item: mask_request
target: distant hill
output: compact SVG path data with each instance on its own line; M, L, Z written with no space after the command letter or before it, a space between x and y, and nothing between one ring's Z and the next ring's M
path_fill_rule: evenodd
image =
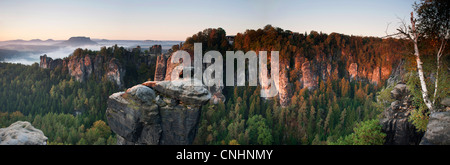
M90 45L95 45L98 43L96 42L91 40L90 37L84 37L81 36L77 37L71 37L69 40L61 42L61 43L55 45L62 46L73 46Z

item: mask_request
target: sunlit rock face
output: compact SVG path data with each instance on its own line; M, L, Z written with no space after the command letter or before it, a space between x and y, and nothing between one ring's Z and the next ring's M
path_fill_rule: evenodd
M98 55L94 57L87 55L81 57L73 56L63 60L59 59L54 60L51 58L45 55L40 57L40 67L47 69L54 69L59 66L63 68L68 70L69 75L73 77L76 81L83 82L87 81L91 76L96 76L97 80L101 80L103 76L106 76L107 80L113 82L120 87L123 87L124 83L125 70L122 66L120 62L115 58L109 58L109 60L105 60L103 56Z
M358 67L357 63L351 63L348 69L349 74L351 79L354 79L352 80L356 79L356 78L358 74Z

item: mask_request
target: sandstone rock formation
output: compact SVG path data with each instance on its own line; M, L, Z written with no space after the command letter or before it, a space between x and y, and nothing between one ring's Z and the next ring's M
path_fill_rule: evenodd
M166 68L166 72L164 73L166 73L164 77L165 77L164 80L166 81L170 81L171 79L171 75L172 73L176 68L179 64L180 63L173 63L171 62L172 56L174 54L170 55L168 59L167 60L166 65L167 63ZM178 70L175 71L179 72ZM182 73L181 71L180 73Z
M302 76L301 80L303 83L303 88L307 88L311 90L316 88L317 86L317 81L315 77L316 77L313 73L311 69L311 62L309 61L307 61L303 63L301 68L302 72Z
M158 92L163 95L171 96L172 97L176 97L176 99L183 102L183 103L190 104L205 104L211 97L211 95L204 85L200 86L195 86L194 84L196 83L201 84L203 83L199 80L195 79L177 79L179 80L165 81L158 81L160 82L150 81L142 84L151 87Z
M125 69L122 68L120 63L118 59L113 58L109 60L110 61L106 64L107 66L106 75L108 80L112 82L113 82L120 87L124 86L123 85L123 80L125 73Z
M357 77L358 69L358 67L357 63L351 63L348 69L349 74L351 79L356 79Z
M149 52L150 54L154 54L158 55L162 53L162 49L161 45L153 45L153 46L149 48Z
M84 82L92 76L96 76L97 80L101 80L103 76L106 76L107 80L111 81L120 87L122 87L124 83L125 70L120 62L115 58L109 58L107 61L103 56L99 55L92 57L88 55L79 57L77 56L72 56L63 60L61 59L53 59L45 55L40 57L40 67L47 69L54 69L59 66L63 67L63 69L67 69L69 74L76 80L80 82Z
M429 117L429 121L427 126L427 130L420 143L422 145L450 145L450 112L448 111L446 112L439 112L431 113Z
M44 135L42 131L33 127L29 122L25 121L18 121L5 128L1 128L0 131L0 145L45 145L47 144L47 140L48 138Z
M376 67L373 71L372 76L370 79L370 81L374 84L379 84L377 83L381 82L381 75L380 71L381 71L380 67Z
M392 70L392 74L390 74L387 80L387 86L390 87L395 86L397 82L401 82L406 72L406 70L404 66L405 61L404 60L400 60L399 64Z
M86 81L90 76L93 70L93 68L90 57L89 59L89 56L84 56L86 57L75 57L71 58L68 62L68 68L69 74L77 80L77 81L82 82Z
M111 128L118 136L118 144L134 145L135 144L162 145L172 144L175 145L184 145L192 143L197 130L200 116L201 106L210 100L211 95L204 85L199 87L194 86L190 82L199 80L183 79L184 80L166 81L152 81L143 83L143 85L137 85L124 92L115 93L108 98L108 106L106 113L108 123Z
M289 73L288 62L289 61L285 60L280 63L279 79L278 94L280 101L280 105L283 107L285 107L289 105L290 101L290 94L291 96L290 85L288 75Z
M441 102L440 102L443 107L443 111L450 111L450 97L447 97L443 99L442 98Z
M399 83L394 88L391 92L391 97L396 100L390 104L392 105L382 113L384 117L381 121L382 127L382 131L386 133L386 140L385 144L390 145L418 145L424 133L418 133L414 125L410 122L408 120L411 112L415 107L412 106L410 97L409 92L405 84Z
M44 56L40 56L40 66L43 68L50 69L54 69L58 66L61 66L63 63L64 62L60 59L56 59L54 60L46 55L42 55Z
M156 66L155 70L154 81L163 81L165 79L166 71L167 60L164 55L159 55L161 56L157 56Z

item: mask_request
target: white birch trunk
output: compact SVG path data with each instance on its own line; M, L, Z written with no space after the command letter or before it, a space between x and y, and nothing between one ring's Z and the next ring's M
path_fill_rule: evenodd
M417 33L415 26L415 21L413 17L413 13L411 13L411 16L412 38L414 45L414 49L415 53L414 54L416 57L417 66L419 77L420 82L421 86L421 91L423 100L428 109L432 112L434 112L434 108L432 103L429 98L428 93L427 87L425 81L423 70L418 47L418 39L419 35Z
M445 47L446 40L445 37L442 41L442 42L437 54L437 65L436 76L435 85L435 89L433 97L433 102L432 102L434 105L437 97L438 86L439 78L440 62L440 57L442 56L442 52Z
M419 54L417 43L415 41L414 46L416 59L418 72L420 81L422 97L424 102L428 109L432 112L434 112L434 109L431 101L430 100L428 96L428 92L427 87L425 81L422 65L422 63Z

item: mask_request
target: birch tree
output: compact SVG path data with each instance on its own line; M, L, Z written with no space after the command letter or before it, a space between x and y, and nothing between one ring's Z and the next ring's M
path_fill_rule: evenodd
M436 46L437 53L436 54L436 74L435 87L432 104L436 104L435 103L438 97L439 85L439 76L441 64L441 56L445 55L446 45L450 34L450 26L449 28L450 20L450 2L447 0L421 0L421 2L413 4L416 12L417 12L417 20L419 25L417 26L419 33L422 33L426 38L431 39L432 43Z
M409 28L403 20L402 25L397 30L401 35L412 41L414 48L414 54L417 65L417 70L420 82L422 97L423 100L428 109L432 112L436 111L435 103L438 97L437 93L439 92L439 75L441 63L440 58L445 55L446 44L450 34L450 30L449 26L450 22L450 2L447 0L421 0L421 2L413 4L419 18L415 20L413 12L411 12L411 25ZM435 43L437 51L436 58L436 76L433 96L431 101L426 84L419 49L419 37L424 37Z
M433 104L430 100L429 96L428 95L428 91L425 80L424 75L421 58L420 57L420 53L418 47L418 42L419 34L416 27L416 20L414 19L414 15L412 11L410 21L411 21L411 25L408 29L406 23L402 22L402 26L401 27L397 29L401 35L405 36L408 39L413 42L414 46L414 55L416 60L417 66L417 70L420 82L422 97L423 100L428 109L432 112L434 112L434 108Z

